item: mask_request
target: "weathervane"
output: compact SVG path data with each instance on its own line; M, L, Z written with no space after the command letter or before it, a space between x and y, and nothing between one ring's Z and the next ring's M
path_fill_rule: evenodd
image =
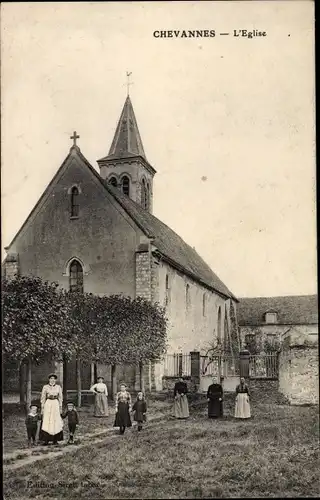
M127 90L127 94L129 97L129 93L130 85L133 85L133 82L130 82L130 77L132 74L132 72L128 72L127 70L126 74L127 78L127 84L126 82Z

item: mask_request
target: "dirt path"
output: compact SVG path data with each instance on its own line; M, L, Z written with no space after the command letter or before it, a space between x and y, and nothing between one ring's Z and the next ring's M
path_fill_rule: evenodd
M56 447L49 451L48 448L42 448L26 450L25 449L17 450L14 452L3 456L3 471L11 471L31 464L42 460L55 458L70 453L74 452L79 449L101 443L107 440L119 438L118 433L113 427L102 431L90 434L87 434L81 443L73 445L64 445ZM162 413L162 415L148 418L148 422L159 422L167 418L169 416ZM14 461L14 463L4 463L7 461Z

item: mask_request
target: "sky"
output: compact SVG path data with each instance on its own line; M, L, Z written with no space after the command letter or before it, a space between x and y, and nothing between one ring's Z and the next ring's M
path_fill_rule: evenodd
M132 71L130 94L147 158L157 171L154 181L153 213L192 245L237 297L314 294L316 289L315 140L314 14L312 1L269 1L231 2L156 2L2 3L1 43L2 179L2 252L11 241L67 155L72 142L69 137L75 129L80 136L78 144L83 154L97 170L96 160L107 155L126 96L126 71ZM215 30L217 36L205 38L154 38L154 30ZM234 37L234 31L245 30L266 31L266 37Z

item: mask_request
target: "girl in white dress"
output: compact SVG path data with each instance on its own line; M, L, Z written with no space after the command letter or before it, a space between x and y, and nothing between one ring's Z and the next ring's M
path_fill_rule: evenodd
M95 401L94 416L99 417L103 417L108 416L108 398L107 400L108 392L107 387L104 382L104 378L100 376L101 377L97 377L97 383L92 386L89 390L95 393Z
M49 441L52 441L54 445L63 440L63 422L61 417L62 409L62 390L60 385L56 383L57 377L55 374L48 375L49 383L44 385L41 394L41 407L42 421L39 440L44 441L44 445L47 445Z

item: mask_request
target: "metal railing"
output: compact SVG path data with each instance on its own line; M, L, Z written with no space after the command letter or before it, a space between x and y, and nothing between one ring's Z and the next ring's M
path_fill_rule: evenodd
M278 377L279 364L278 363L278 353L272 353L268 354L250 355L249 360L249 377L253 379L254 378L272 378L277 379Z
M225 378L230 377L240 376L240 366L242 362L239 356L221 355L212 357L206 356L200 356L200 366L201 376L213 376L224 375ZM267 354L251 355L246 359L246 377L253 379L258 378L273 379L277 379L279 370L278 353L271 353ZM164 359L164 376L172 377L187 376L191 376L191 357L189 353L177 353L175 354L167 354Z
M177 353L179 354L166 354L164 361L164 376L174 377L183 376L191 376L191 358L190 354Z

